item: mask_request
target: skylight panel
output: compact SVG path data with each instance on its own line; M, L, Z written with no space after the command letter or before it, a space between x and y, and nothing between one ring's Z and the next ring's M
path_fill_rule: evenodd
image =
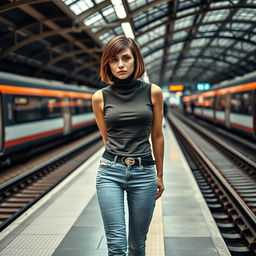
M164 21L160 19L158 20L154 21L156 22L151 22L147 25L144 26L139 29L138 28L139 32L143 32L144 31L160 24Z
M234 19L245 20L256 20L256 13L255 9L245 8L240 8L237 12L233 17Z
M113 7L111 6L112 5L108 6L102 10L102 13L104 16L110 23L116 21L118 19L115 12Z
M92 1L90 0L78 0L80 1L76 1L74 4L70 5L70 9L77 15L78 15L87 10L93 7L94 5Z
M84 24L88 26L92 25L92 24L96 25L93 23L96 23L102 19L103 19L102 15L98 12L96 13L95 13L87 18L87 19L84 20Z
M164 35L166 31L166 26L161 26L159 27L158 27L152 30L145 34L144 34L137 39L139 44L142 45L143 45L156 39L157 38L158 38Z
M145 65L147 66L147 69L152 69L156 66L161 66L162 62L160 58L159 60L154 61L149 63L150 64Z
M231 6L230 5L230 1L221 1L217 2L212 2L211 4L211 8L214 7ZM235 4L239 2L239 0L233 0L232 3Z
M163 49L160 49L151 54L145 57L144 60L146 64L151 62L160 57L162 58L163 54Z
M180 19L176 20L174 26L174 30L176 30L191 26L193 21L193 17L187 17Z
M191 8L183 10L178 10L176 14L176 17L180 17L186 15L195 13L198 9L199 11L199 7L195 7Z
M209 42L210 39L206 38L201 38L203 39L194 39L191 43L191 47L202 47L206 46Z
M113 39L111 38L115 36L116 35L112 32L114 31L110 31L110 32L105 33L98 38L104 43L106 43L111 39Z
M183 47L184 43L182 42L174 44L169 48L169 51L170 55L172 52L176 52L181 50Z
M217 46L217 47L219 46L228 47L232 44L233 44L235 39L223 39L217 38L213 40L211 44L213 46Z
M233 64L237 62L238 60L239 59L232 56L227 56L225 57L226 61L227 61Z
M138 1L137 0L133 1L130 1L128 0L129 7L131 11L133 11L147 4L146 0L142 0Z
M69 5L76 1L77 0L61 0L67 5Z
M216 10L214 11L207 12L207 13L204 18L203 22L221 21L222 21L226 20L230 13L229 10Z
M185 31L180 31L182 32L174 33L173 36L173 40L176 41L186 38L187 34L187 32Z

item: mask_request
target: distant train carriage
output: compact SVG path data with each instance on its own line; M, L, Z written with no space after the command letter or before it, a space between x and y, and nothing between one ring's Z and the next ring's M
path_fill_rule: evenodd
M200 117L204 119L210 120L215 123L221 124L230 129L233 129L251 135L256 139L256 83L254 79L254 81L250 81L242 83L238 83L235 85L230 86L227 84L223 87L214 89L210 91L200 93L184 97L183 99L184 111L188 114L192 114L196 116Z
M0 155L4 155L32 145L71 133L78 129L83 129L95 123L94 116L92 112L91 101L93 90L85 90L73 85L61 85L45 80L37 79L33 79L21 76L0 72L0 111L1 115L0 120Z

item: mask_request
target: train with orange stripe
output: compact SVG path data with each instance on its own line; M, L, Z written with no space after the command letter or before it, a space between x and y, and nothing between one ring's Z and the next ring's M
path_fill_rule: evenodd
M222 85L212 89L212 90L183 97L183 109L186 114L190 114L200 118L212 121L213 123L222 125L231 130L239 131L256 139L256 76L250 78L237 80L233 82L225 83Z
M83 89L74 85L63 85L50 81L41 79L37 79L11 74L0 72L0 157L34 145L76 132L81 129L85 129L90 126L95 125L95 119L92 111L91 100L94 91L88 88Z

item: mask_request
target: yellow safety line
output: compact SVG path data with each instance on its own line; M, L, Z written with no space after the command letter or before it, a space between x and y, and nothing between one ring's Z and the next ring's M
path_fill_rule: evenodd
M162 204L161 198L159 198L156 202L156 206L154 212L153 218L150 226L148 236L147 234L146 249L146 255L149 256L165 256L164 239L163 225Z

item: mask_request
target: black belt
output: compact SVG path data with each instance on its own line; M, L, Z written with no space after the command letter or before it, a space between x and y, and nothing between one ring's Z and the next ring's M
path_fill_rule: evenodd
M139 166L139 161L138 157L129 157L119 156L118 154L117 161L125 165L134 166ZM141 157L141 165L151 165L155 164L155 161L153 160L151 155L145 157ZM113 161L116 155L111 153L106 150L105 150L102 156L107 159L111 161Z

